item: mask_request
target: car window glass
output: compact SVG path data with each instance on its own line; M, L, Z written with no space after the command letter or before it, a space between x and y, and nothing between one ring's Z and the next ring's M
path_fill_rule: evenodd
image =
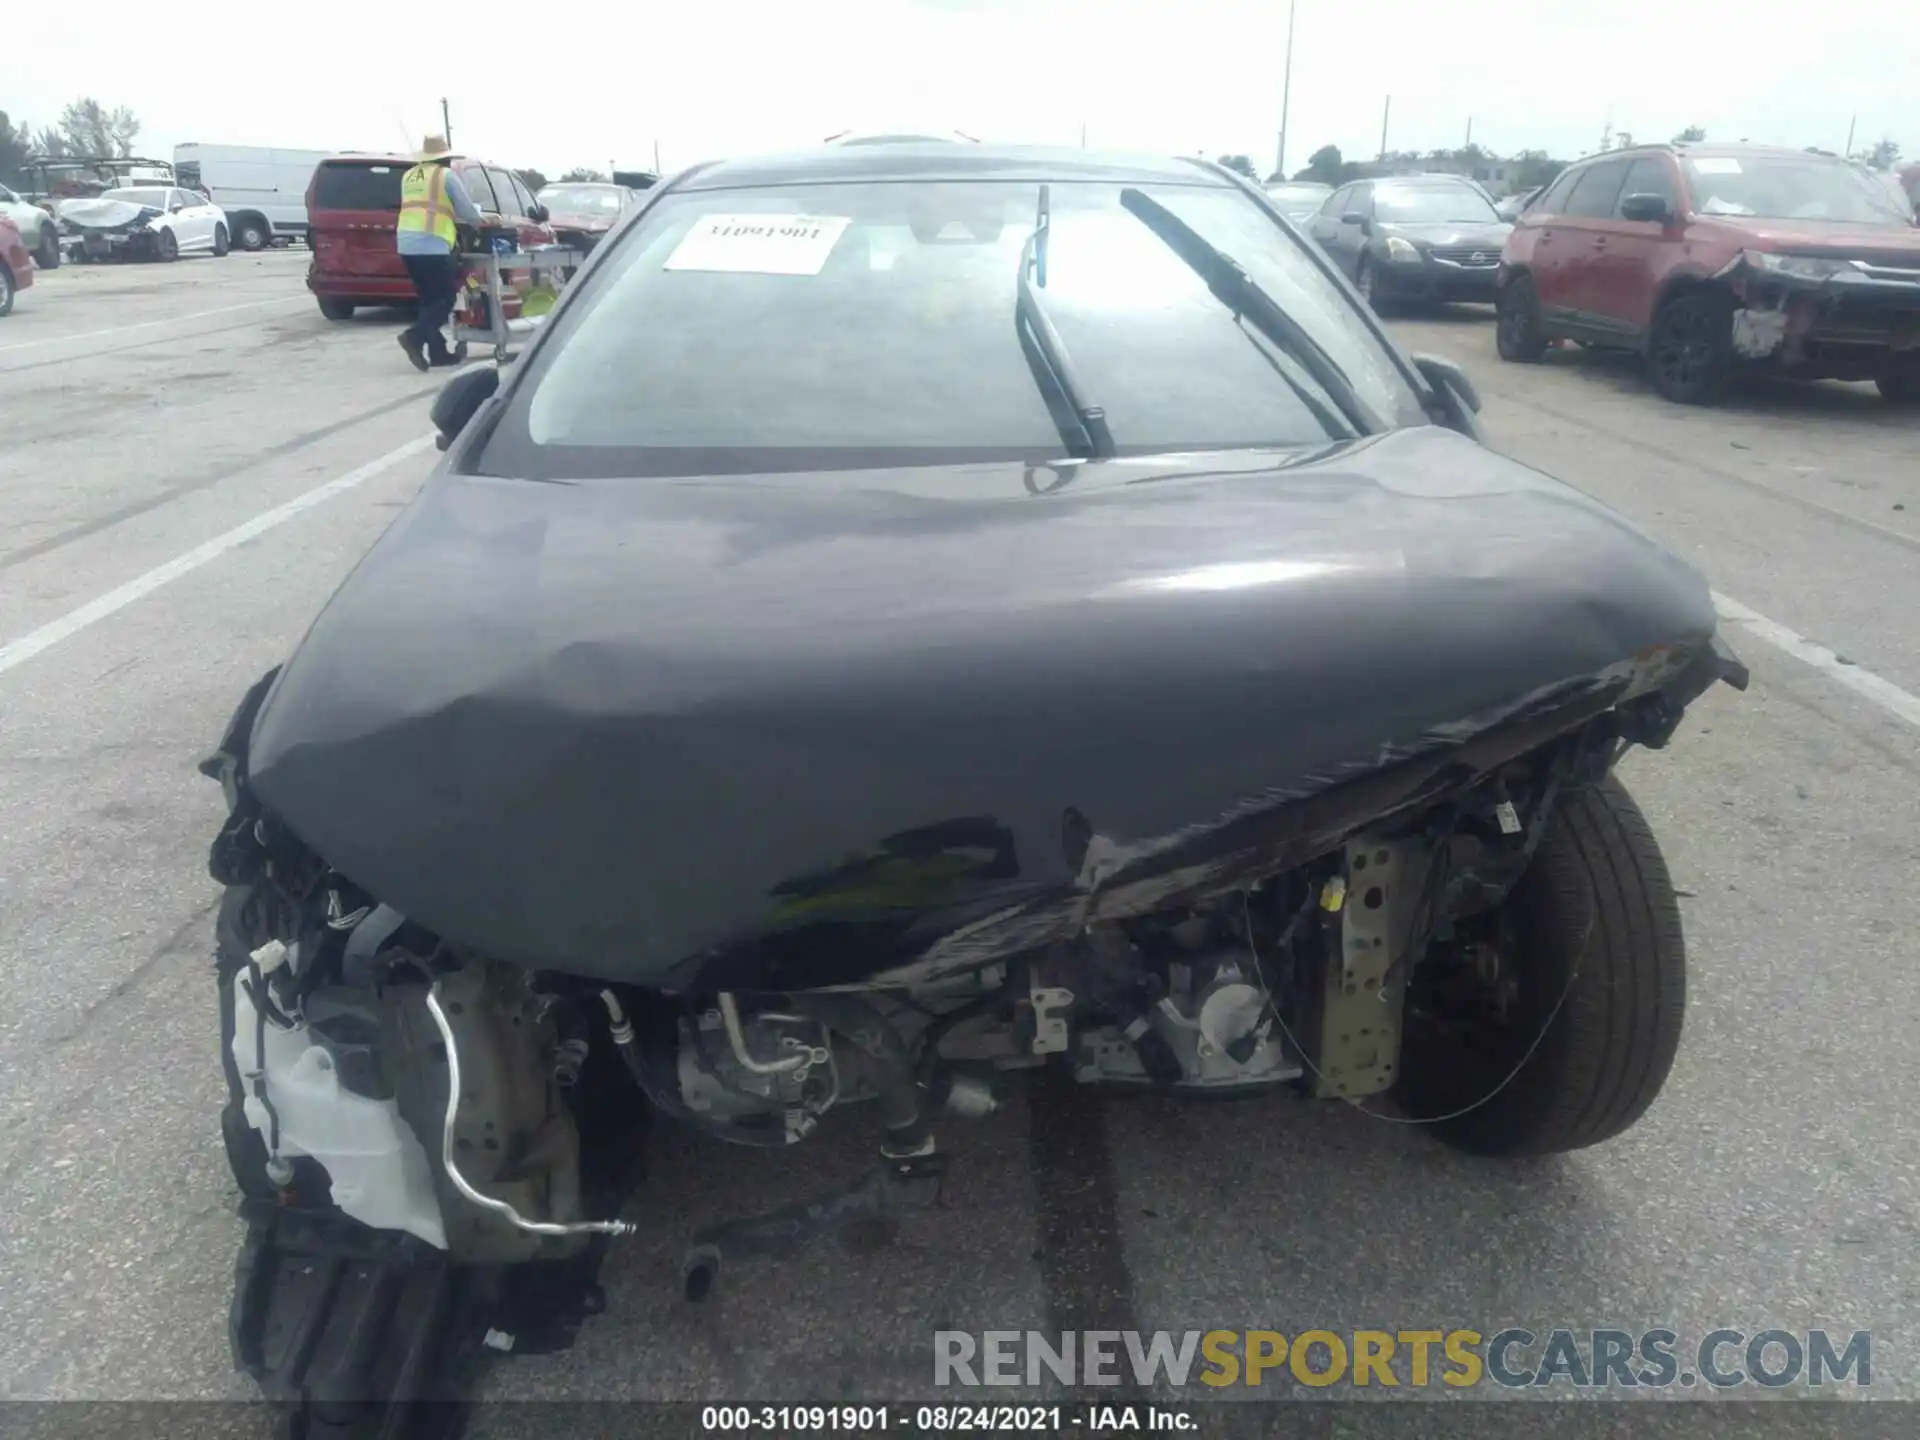
M0 186L0 203L19 203L19 197L13 192L5 186Z
M186 208L192 208L202 203L199 198L184 190L173 190L171 194L170 204Z
M1632 161L1619 194L1619 203L1623 204L1628 196L1643 194L1656 195L1666 201L1670 210L1678 209L1676 189L1668 164L1660 156L1644 156Z
M520 216L524 214L523 207L519 204L511 175L488 166L486 173L501 207L499 211L503 216Z
M1364 183L1354 186L1347 202L1346 210L1370 217L1374 212L1373 187L1369 184Z
M498 214L504 213L484 169L479 166L459 167L457 173L474 204L483 212Z
M1318 211L1322 215L1337 219L1344 211L1352 186L1337 188L1326 200Z
M1910 221L1887 187L1878 183L1869 172L1839 160L1808 155L1689 156L1686 166L1695 211L1700 213L1877 225L1907 225Z
M1034 182L900 182L809 186L803 205L781 188L673 195L655 206L609 253L590 288L577 292L514 395L478 463L483 473L545 477L733 473L839 467L1059 458L1066 448L1015 321L1018 267L1039 198ZM1102 406L1123 453L1326 444L1331 433L1294 385L1316 390L1291 359L1274 355L1164 242L1119 204L1120 186L1105 182L1051 182L1048 276L1040 297L1093 404ZM1306 246L1237 188L1141 185L1242 266L1326 351L1375 412L1398 426L1427 423L1404 372ZM805 241L767 245L765 265L702 236L751 224L763 215Z
M1621 160L1600 162L1586 169L1568 197L1564 213L1570 216L1587 217L1610 217L1614 212L1629 163Z
M1535 201L1527 207L1529 213L1551 215L1562 214L1569 194L1585 173L1580 170L1571 170L1561 176Z
M532 194L518 176L509 174L508 177L515 199L516 208L519 213L524 215L529 213L536 202Z
M312 182L312 207L317 211L398 211L401 205L401 184L406 165L397 163L324 163L317 167Z
M1491 202L1477 189L1469 185L1440 183L1406 184L1383 182L1372 187L1375 201L1374 212L1384 223L1493 223L1498 217Z

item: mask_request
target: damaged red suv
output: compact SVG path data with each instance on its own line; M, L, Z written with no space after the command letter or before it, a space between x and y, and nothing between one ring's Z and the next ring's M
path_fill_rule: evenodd
M1765 369L1809 379L1873 380L1889 401L1920 397L1920 230L1873 175L1842 159L1810 152L1743 145L1681 144L1643 147L1597 156L1572 166L1519 218L1503 249L1497 292L1499 354L1509 361L1533 361L1557 338L1634 351L1644 356L1654 385L1667 398L1684 403L1713 403L1741 369Z

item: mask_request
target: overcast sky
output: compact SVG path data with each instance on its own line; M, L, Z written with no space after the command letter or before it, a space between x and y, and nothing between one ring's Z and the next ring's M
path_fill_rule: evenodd
M331 149L413 147L439 124L438 97L448 98L457 147L517 166L650 165L656 142L668 169L715 155L811 143L841 128L953 127L987 138L1078 144L1160 151L1248 152L1264 174L1275 161L1287 0L721 0L589 8L498 3L242 5L159 12L128 0L14 6L0 58L0 109L42 125L79 94L130 107L145 121L138 149L167 159L181 140ZM1566 159L1597 148L1605 125L1654 141L1697 123L1712 137L1840 149L1857 112L1857 148L1887 134L1920 155L1920 2L1855 0L1833 13L1757 0L1609 0L1605 5L1450 6L1415 0L1298 0L1287 158L1293 171L1322 143L1362 159L1379 151L1385 97L1392 95L1389 148L1426 150L1472 138L1502 153L1538 146Z

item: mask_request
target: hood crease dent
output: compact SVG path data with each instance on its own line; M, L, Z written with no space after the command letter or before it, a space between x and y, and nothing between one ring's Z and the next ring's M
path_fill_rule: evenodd
M248 781L263 805L351 881L450 941L521 964L670 989L746 977L795 990L959 969L1056 937L1075 914L1132 915L1313 858L1359 826L1538 745L1683 670L1709 646L1717 623L1706 584L1693 569L1595 500L1447 431L1423 427L1312 452L1234 452L1084 466L1058 487L1031 494L1019 464L679 482L635 479L555 487L438 472L351 575L278 676L252 726Z

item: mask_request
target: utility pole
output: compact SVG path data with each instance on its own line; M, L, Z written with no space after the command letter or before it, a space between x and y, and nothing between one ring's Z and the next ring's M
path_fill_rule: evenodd
M1387 155L1388 123L1390 118L1391 100L1390 93L1385 100L1379 158L1384 161Z
M1473 117L1470 115L1467 120L1465 141L1464 148L1471 148L1472 144L1472 139Z
M1850 118L1849 132L1844 153L1845 158L1852 159L1857 119L1857 114Z
M1289 0L1287 36L1283 74L1282 114L1279 133L1275 172L1282 181L1286 179L1286 148L1290 94L1291 59L1294 32L1295 0Z
M660 150L659 143L656 138L653 144L653 154L655 173L657 175L662 174L660 155Z
M442 137L450 147L452 143L452 134L449 115L448 100L443 96L440 101L443 125Z
M1087 126L1083 120L1080 130L1080 146L1083 150L1087 148Z

